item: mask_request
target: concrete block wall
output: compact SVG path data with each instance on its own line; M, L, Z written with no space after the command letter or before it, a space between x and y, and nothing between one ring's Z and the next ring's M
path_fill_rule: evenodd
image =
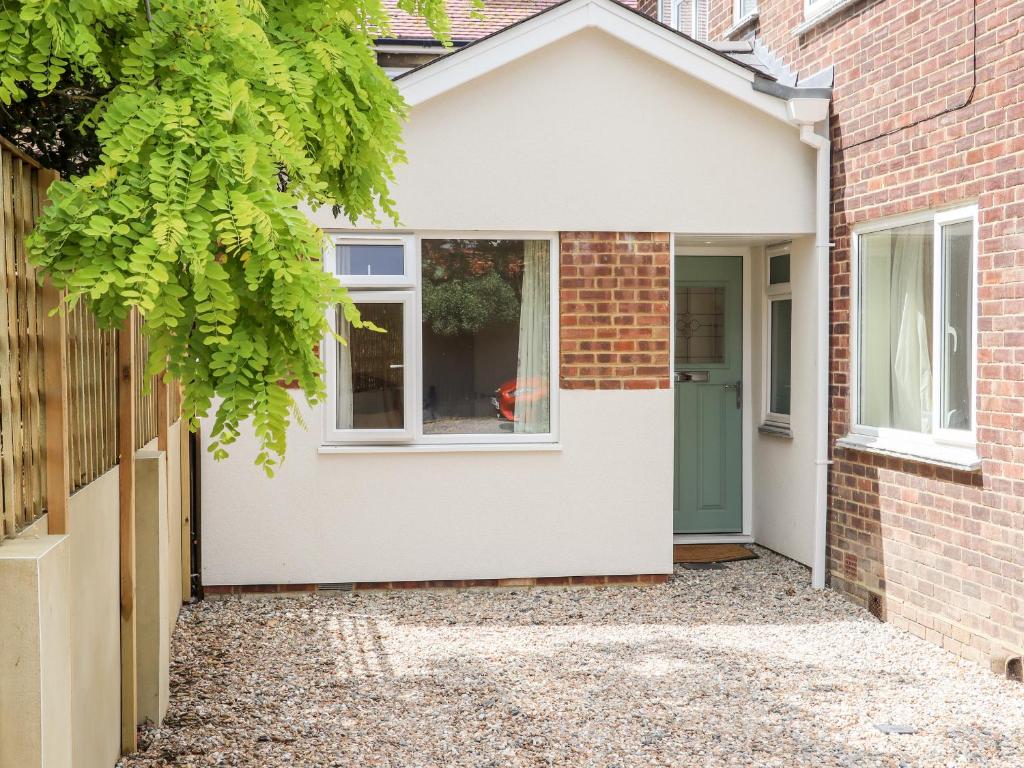
M0 765L21 768L69 768L72 764L72 707L67 693L71 680L71 615L69 599L70 565L68 536L42 536L6 540L0 547L0 724Z

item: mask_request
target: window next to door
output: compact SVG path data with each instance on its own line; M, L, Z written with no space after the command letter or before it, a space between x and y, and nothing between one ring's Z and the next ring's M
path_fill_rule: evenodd
M855 233L852 272L852 433L839 442L964 468L975 468L979 463L975 453L976 287L977 207L970 206L953 210L918 215L861 229Z
M340 445L461 445L555 443L557 419L557 387L552 387L553 350L557 350L556 247L553 238L474 234L465 236L431 237L355 235L337 236L325 265L349 291L362 318L383 331L352 328L338 308L330 318L342 341L330 340L324 345L329 405L325 413L324 443Z
M766 251L765 311L764 319L766 359L761 433L791 437L790 424L791 403L792 295L790 277L791 260L789 244L768 247Z

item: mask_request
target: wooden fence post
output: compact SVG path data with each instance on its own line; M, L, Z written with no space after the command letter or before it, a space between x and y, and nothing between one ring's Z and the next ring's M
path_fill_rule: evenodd
M67 518L71 488L69 450L69 383L67 365L67 316L63 311L57 312L62 303L63 295L48 278L42 288L42 331L44 374L43 388L45 401L44 411L46 425L45 444L47 516L48 534L67 534ZM37 177L38 192L41 208L46 205L46 191L59 174L41 168Z
M168 385L163 380L162 374L154 379L154 385L156 401L157 429L157 450L167 452L169 443L169 428L171 421L169 417L169 398Z
M121 650L121 750L126 754L137 749L137 671L135 598L136 594L135 565L136 560L135 527L135 487L134 466L135 440L135 398L137 375L135 350L137 315L133 308L118 334L119 516Z
M182 597L185 602L189 601L192 589L191 582L191 475L190 436L189 423L183 412L179 407L180 478L181 520L181 563ZM183 403L183 398L179 395L176 402ZM176 381L173 386L180 386Z
M60 306L63 294L48 279L42 290L44 316L43 337L45 378L44 382L46 427L45 440L47 515L48 533L53 534L67 534L67 519L71 488L69 452L68 373L66 364L67 332L66 315L63 311L50 315L50 311Z

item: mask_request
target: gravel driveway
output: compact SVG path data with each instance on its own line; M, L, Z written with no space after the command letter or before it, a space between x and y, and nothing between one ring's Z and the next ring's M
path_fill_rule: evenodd
M145 733L145 750L121 762L121 766L234 766L273 767L558 766L1024 766L1024 689L875 620L834 593L811 591L806 570L761 549L762 559L729 564L725 570L678 571L666 586L514 590L318 594L310 597L211 600L184 610L173 645L172 703L163 728ZM884 735L872 727L881 722L916 728L912 735Z

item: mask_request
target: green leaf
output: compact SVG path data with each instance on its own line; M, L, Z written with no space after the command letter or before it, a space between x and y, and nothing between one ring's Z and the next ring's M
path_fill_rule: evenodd
M331 332L326 318L336 304L347 321L380 333L386 331L362 320L348 295L321 267L323 234L301 213L301 205L337 207L349 220L395 217L389 191L394 165L405 160L399 144L406 108L394 84L376 63L373 37L387 34L387 18L378 0L180 0L154 3L151 24L136 0L8 0L0 5L0 102L6 104L58 92L84 95L88 110L75 118L94 143L84 159L80 144L68 141L69 165L86 171L50 186L50 201L28 242L32 261L68 292L68 306L85 299L104 326L118 325L133 306L144 312L151 353L148 370L172 376L182 382L184 409L190 424L212 413L210 453L220 460L250 420L259 443L258 462L269 475L284 456L287 430L297 413L293 396L280 382L295 380L310 403L324 400L323 366L314 349ZM448 29L443 0L398 0L403 9L422 15L443 40ZM509 311L499 285L493 312Z

